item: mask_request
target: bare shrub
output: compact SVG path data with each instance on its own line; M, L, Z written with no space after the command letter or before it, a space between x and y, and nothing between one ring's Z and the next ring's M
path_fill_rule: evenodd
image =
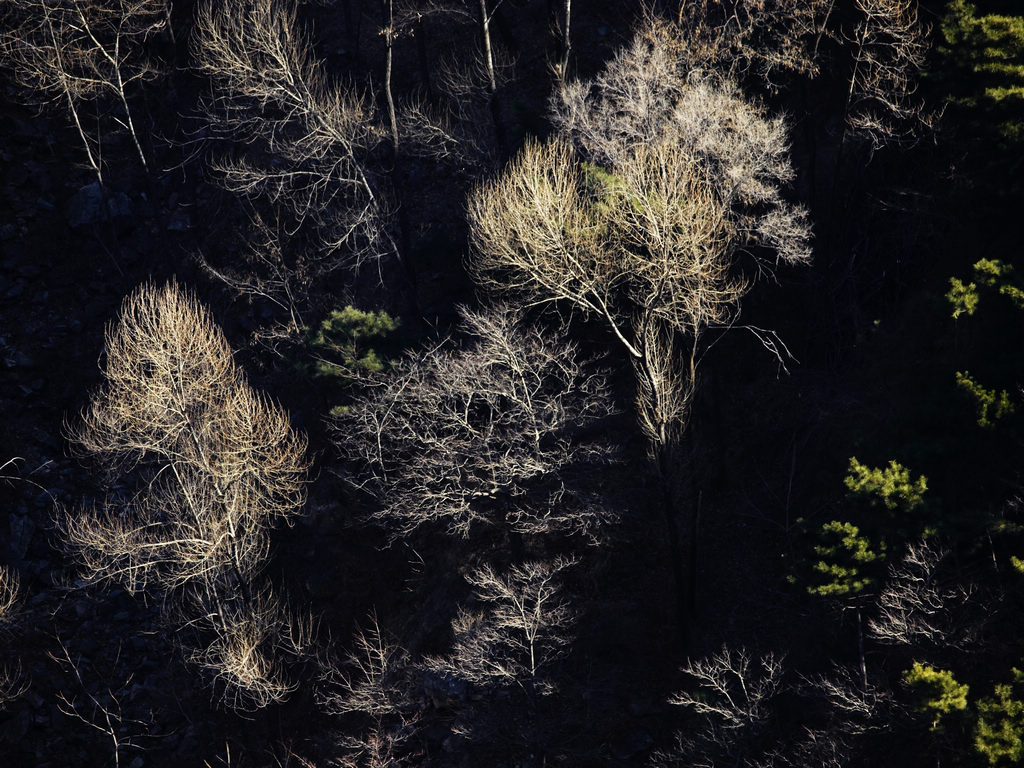
M547 752L560 746L552 743L551 734L558 724L541 713L541 706L557 692L554 664L568 653L574 614L560 588L564 573L576 560L561 558L551 562L531 562L509 568L504 574L484 565L465 576L472 586L477 609L461 609L452 624L454 639L453 650L446 656L426 659L426 669L441 679L460 682L469 688L470 694L456 706L452 732L475 743L478 749L506 758L511 754L541 766Z

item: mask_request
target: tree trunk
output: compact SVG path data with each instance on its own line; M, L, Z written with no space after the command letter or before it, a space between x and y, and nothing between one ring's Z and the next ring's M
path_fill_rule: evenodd
M392 139L392 148L397 159L399 140L396 113L392 89L393 42L395 37L393 10L393 0L382 0L382 20L384 24L383 32L385 39L385 65L384 88Z
M684 565L683 550L678 526L677 503L672 451L669 445L654 446L654 457L660 489L662 512L667 532L670 563L673 579L674 611L677 627L684 644L689 642L690 635L689 620L691 616L689 593Z

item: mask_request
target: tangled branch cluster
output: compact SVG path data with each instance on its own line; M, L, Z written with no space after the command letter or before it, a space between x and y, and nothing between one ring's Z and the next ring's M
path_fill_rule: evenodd
M449 344L436 344L399 363L396 372L357 401L336 424L337 445L354 461L352 481L370 493L377 503L371 515L389 528L396 539L428 524L443 526L450 533L464 538L478 526L495 526L523 534L564 533L597 537L610 516L590 482L615 456L609 442L578 440L575 432L613 410L603 377L586 371L572 343L517 321L516 312L503 307L487 312L464 311L463 320L470 342L461 350Z

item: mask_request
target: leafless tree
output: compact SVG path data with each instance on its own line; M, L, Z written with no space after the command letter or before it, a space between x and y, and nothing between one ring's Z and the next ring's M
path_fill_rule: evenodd
M291 429L286 412L247 385L224 336L204 307L191 295L172 283L162 287L143 285L125 300L119 321L107 328L104 382L70 435L79 448L122 475L132 472L143 480L139 493L123 501L113 499L94 510L65 511L57 523L68 547L93 580L119 583L131 592L152 591L178 598L178 603L211 623L215 639L203 658L217 658L217 676L227 682L229 690L260 705L275 697L277 689L256 654L281 610L256 582L269 552L269 530L275 523L292 521L304 505L307 466L305 438Z
M403 14L404 18L432 18L449 23L467 24L476 27L480 34L480 46L478 58L486 89L492 95L497 91L502 81L500 72L501 67L496 58L496 50L491 33L493 18L505 0L413 0L405 4Z
M745 99L732 82L710 73L688 73L668 26L655 24L639 33L593 82L571 84L552 107L559 134L543 144L529 143L499 178L477 186L468 203L473 250L469 269L479 284L493 293L511 293L532 304L558 302L603 319L629 355L636 373L637 413L665 491L664 508L673 551L679 546L674 516L677 451L696 384L703 337L708 328L735 325L740 300L752 283L739 269L739 256L750 255L755 271L771 273L779 263L800 264L810 259L809 230L805 210L786 201L781 190L792 177L785 124ZM785 346L771 333L748 327L782 362ZM685 589L681 570L675 575L682 614ZM682 567L681 551L671 556L677 570Z
M545 752L550 748L544 733L549 723L542 722L538 708L543 700L556 693L556 677L552 672L553 665L568 652L574 614L561 590L560 582L575 560L560 558L549 563L531 562L512 567L504 574L484 565L465 576L473 588L478 610L461 609L453 622L454 646L449 655L427 659L425 668L442 678L463 681L474 692L469 699L483 699L478 708L467 701L457 711L452 731L507 759L513 752L536 765L543 765Z
M373 100L355 88L331 82L320 63L314 59L294 7L281 0L248 0L240 5L225 6L207 1L199 7L192 49L196 68L211 79L213 95L202 105L206 123L214 134L246 149L245 158L222 154L212 166L224 187L248 199L268 203L272 211L289 215L288 229L307 233L320 275L394 252L388 229L389 210L378 180L371 171L368 156L384 135L375 120Z
M325 710L334 714L362 716L368 724L361 728L346 731L339 745L345 752L338 763L347 768L384 768L402 766L403 747L416 732L421 710L411 694L415 673L408 653L380 627L376 615L372 615L366 629L357 629L352 650L341 664L328 664L326 676L326 689L320 700Z
M930 123L932 118L924 108L923 101L915 97L927 49L927 30L919 23L916 0L856 0L856 8L861 15L851 32L845 35L853 51L853 67L849 82L844 118L844 140L847 133L868 143L876 150L890 143L904 143L914 140Z
M435 108L427 110L421 100L412 99L399 109L399 127L408 139L403 145L403 152L438 157L454 161L466 172L478 177L479 169L491 167L496 156L502 153L503 132L497 100L499 91L513 79L514 62L506 50L493 41L491 24L503 0L405 0L395 7L396 26L414 36L421 47L421 58L426 59L425 32L428 25L441 33L445 41L443 52L438 54L429 90L435 97Z
M683 413L690 398L702 332L710 326L730 324L749 282L736 274L735 259L740 252L774 252L776 261L799 263L809 259L806 212L784 201L780 188L792 177L783 121L768 119L727 81L708 75L686 76L668 44L667 32L658 26L652 34L657 45L640 35L617 55L595 82L572 85L554 113L564 137L527 146L499 179L480 185L472 195L469 211L474 252L471 268L476 279L490 290L523 294L531 302L562 301L604 318L637 365L642 422L655 443L667 443L667 432ZM664 378L665 362L653 359L656 352L676 348L683 339L686 345L683 380ZM770 271L771 263L761 259L757 268Z
M553 690L554 682L544 678L547 668L564 654L571 637L567 632L573 613L559 593L558 582L561 572L573 565L576 561L562 558L549 563L532 562L512 567L506 575L499 575L488 565L467 574L466 579L474 587L474 596L484 609L479 612L461 611L454 623L455 647L452 656L430 662L431 669L456 676L480 687L533 685L538 692L546 693Z
M812 727L804 727L802 735L783 746L776 747L765 754L759 765L765 768L800 768L811 765L827 768L839 768L860 763L854 761L859 741L873 734L889 733L898 728L897 722L906 714L904 708L883 681L871 679L865 681L861 670L835 664L830 673L803 678L797 689L817 711L819 720L823 719L825 724Z
M39 103L58 103L67 110L78 132L90 167L102 184L103 164L100 131L91 129L92 120L109 121L127 131L143 166L148 168L130 103L132 90L137 83L154 78L159 73L145 54L145 43L166 27L169 16L169 0L1 0L0 9L8 11L11 24L0 36L0 55L12 62L19 81Z
M690 69L724 69L734 76L753 74L769 87L774 87L773 79L780 73L814 74L818 71L817 48L836 0L729 0L714 3L679 1L675 21L681 32L677 38L682 49L680 54Z
M557 38L559 55L557 60L551 65L555 75L557 87L563 89L569 78L570 60L572 49L572 0L561 0L561 13L554 24L554 30Z
M61 713L102 734L109 743L112 755L112 765L116 768L122 766L122 758L128 750L143 750L142 744L137 743L153 728L152 712L149 719L144 720L128 716L122 702L130 697L132 674L128 675L114 686L110 685L111 680L103 680L105 690L98 691L93 680L87 681L82 672L97 674L95 669L86 669L86 664L81 657L73 658L65 643L58 636L57 641L59 652L49 652L49 656L64 670L73 676L75 692L70 693L63 688L56 693L56 706ZM119 647L116 658L120 659L121 651Z
M18 601L18 597L20 581L16 571L6 566L0 566L0 621L4 621L9 620Z
M466 537L479 526L494 526L522 534L567 533L597 538L613 517L586 478L592 479L614 459L614 448L604 440L580 440L576 431L613 411L604 379L581 363L576 348L562 337L520 322L511 308L500 307L484 312L463 311L463 322L470 341L461 349L449 343L435 344L397 364L396 371L356 401L335 425L335 442L354 464L352 482L369 492L377 505L371 516L390 527L393 538L404 537L423 525L441 525L450 534Z
M846 735L835 731L807 728L797 741L780 748L776 748L765 754L758 764L756 768L804 768L812 765L816 768L846 768L851 764L850 759L852 748Z
M960 647L970 639L956 618L956 609L962 606L971 598L974 591L971 586L943 580L938 570L947 554L929 538L909 544L901 560L889 566L888 578L878 597L878 616L868 621L868 635L884 644L919 648L923 645L942 647Z
M223 263L213 261L201 250L193 255L205 272L228 287L239 296L252 300L262 299L278 307L288 317L280 327L260 329L259 336L263 341L271 341L276 335L286 339L293 339L306 324L305 317L308 297L313 290L321 267L307 249L300 247L293 249L288 248L289 240L286 233L266 223L260 215L254 213L249 220L249 229L241 244L242 251Z
M657 754L655 761L657 765L690 765L705 768L728 765L756 765L757 750L755 741L772 715L772 700L781 688L783 670L782 660L770 653L756 660L744 649L735 651L723 646L721 651L703 659L689 662L681 671L693 680L694 688L673 695L669 702L686 708L700 718L697 728L689 728L678 733L675 751Z
M849 736L855 736L865 733L889 728L897 706L891 691L868 677L866 682L861 670L855 670L835 664L831 673L805 678L803 687L806 694L825 703L832 721L831 730Z
M289 677L287 666L311 659L315 652L315 623L312 617L296 615L268 583L262 581L244 594L225 597L210 591L193 593L179 611L179 623L197 640L185 655L204 672L216 683L225 706L238 711L258 709L286 699L297 689L297 683Z

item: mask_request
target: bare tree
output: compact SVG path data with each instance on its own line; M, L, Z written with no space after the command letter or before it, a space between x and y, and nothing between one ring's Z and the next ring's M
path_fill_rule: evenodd
M543 145L529 144L499 179L478 186L471 198L469 211L474 250L471 268L478 281L489 290L524 293L533 302L566 301L587 312L603 317L639 367L640 388L657 402L641 420L655 420L652 438L663 443L662 434L682 412L692 392L693 369L685 381L669 384L655 371L654 346L668 351L666 337L685 337L689 369L695 367L702 332L710 326L729 324L749 282L735 274L736 255L774 253L776 262L799 263L809 260L807 214L785 201L780 188L791 179L784 122L768 119L727 81L708 75L686 76L672 50L666 29L655 27L652 41L640 35L618 54L594 83L575 84L555 110L555 120L568 139L557 137ZM757 269L770 271L772 264L761 258Z
M804 693L827 704L831 721L829 730L847 736L854 736L889 728L897 706L891 691L887 688L866 677L860 669L856 671L844 666L834 665L831 673L827 675L817 675L804 680Z
M809 260L809 227L804 209L787 203L781 189L792 177L784 123L747 101L730 81L708 73L687 73L667 26L653 24L618 53L595 82L570 85L552 109L560 134L543 144L529 143L499 178L480 184L470 197L469 214L473 252L469 268L480 285L493 292L516 294L530 303L560 302L603 319L631 358L636 375L637 413L666 493L664 507L672 543L677 541L673 507L675 453L694 391L703 335L708 328L735 325L739 302L752 283L738 271L739 255L750 255L757 271L771 273L779 262L798 264ZM781 361L785 347L773 334L748 326ZM684 589L680 570L675 574L681 607ZM682 554L673 552L674 567L681 568Z
M759 752L756 741L763 731L772 714L772 701L782 684L782 660L770 653L756 660L744 649L735 651L723 646L722 650L704 659L689 662L682 670L694 682L694 687L673 696L669 702L687 708L700 718L699 726L678 732L675 751L656 755L656 765L684 765L708 768L719 766L754 765Z
M499 575L488 565L467 574L466 579L474 589L474 597L484 607L481 612L461 611L453 625L456 641L452 656L431 662L429 666L435 670L450 673L481 687L517 685L532 685L541 693L553 691L553 682L544 678L547 668L563 655L571 638L567 632L572 616L569 606L559 594L558 582L561 572L575 564L574 560L558 559L550 563L533 562L511 568L506 576Z
M357 628L354 640L354 647L342 663L328 665L325 677L327 686L320 703L327 711L335 714L361 716L365 723L362 728L346 729L339 745L345 752L338 762L347 768L385 768L403 765L403 749L416 732L420 713L412 693L416 672L407 652L382 630L376 616L372 614L366 629Z
M212 96L203 103L204 119L214 134L238 146L246 146L245 158L224 153L213 162L214 171L225 188L249 200L268 204L267 218L284 217L287 231L304 233L310 250L308 267L323 276L344 266L353 266L395 252L388 227L389 211L380 183L370 169L369 155L384 135L376 123L371 99L354 88L330 82L321 64L313 58L293 6L280 0L248 0L239 6L226 7L209 1L199 7L192 50L196 68L212 80Z
M861 16L851 33L846 34L847 41L853 48L853 67L849 82L844 115L844 141L847 134L865 140L876 150L890 143L907 143L920 135L921 129L929 126L932 118L924 109L923 101L914 98L927 49L927 30L919 23L916 0L856 0L856 7Z
M567 533L597 538L613 517L589 482L614 459L614 449L604 440L581 441L576 431L613 411L603 376L590 372L578 358L578 351L565 338L522 323L507 306L484 312L463 311L463 322L471 340L462 350L442 342L399 362L395 371L353 404L335 425L335 444L354 461L353 482L371 494L377 505L371 515L391 528L393 538L406 536L423 525L440 525L450 534L466 537L479 526L492 526L521 534Z
M475 692L470 698L484 699L481 705L459 707L452 731L507 759L513 750L533 765L544 765L547 750L552 748L544 734L552 724L542 720L539 710L542 701L557 692L552 666L568 652L574 613L561 593L560 582L575 560L561 558L549 563L531 562L512 567L503 575L484 565L465 576L473 588L478 610L461 609L453 623L454 645L450 655L427 659L425 668L442 678L462 681Z
M126 130L144 167L149 168L131 109L131 92L137 83L155 78L159 72L145 55L145 43L166 27L169 16L168 0L2 0L0 10L7 10L12 23L7 31L0 33L0 54L12 62L18 80L39 103L57 103L67 110L77 130L90 167L102 184L103 166L100 131L91 129L93 119L105 124L109 122Z
M901 560L889 566L888 578L878 597L878 616L868 621L868 635L884 644L919 648L922 644L941 647L960 647L971 639L956 618L956 609L964 605L972 596L974 590L969 586L943 580L939 572L942 563L947 554L928 538L909 544Z
M817 47L837 0L729 0L714 3L679 1L675 21L680 30L678 37L681 57L691 69L724 69L734 76L753 74L770 88L776 87L773 78L783 73L816 74L818 67L818 52Z
M513 77L514 61L505 49L494 43L491 24L503 0L405 0L395 10L396 24L416 37L418 44L422 44L428 23L442 32L447 43L439 54L429 91L436 96L440 109L426 110L420 101L410 101L399 113L399 123L411 140L404 149L419 154L431 154L458 160L465 171L479 176L479 168L490 167L497 156L505 151L498 93ZM425 44L420 56L426 60Z
M242 251L224 263L213 261L202 251L197 251L194 255L198 263L208 274L228 287L238 295L251 300L260 299L270 302L286 314L287 320L278 326L259 330L259 338L269 343L277 336L291 340L306 324L307 299L314 290L322 268L308 250L300 246L294 249L288 248L290 240L280 227L270 225L256 212L249 219L249 230L243 238Z
M277 604L256 581L269 552L269 530L275 523L292 521L304 505L307 466L305 438L291 429L286 412L247 386L224 336L207 312L192 295L172 283L162 287L144 285L125 300L119 321L107 329L104 384L70 434L79 448L120 474L134 473L144 481L137 495L122 501L112 499L95 510L66 511L57 521L67 546L92 579L119 583L131 592L153 591L177 598L186 615L203 617L211 623L215 642L201 654L227 684L229 692L260 706L283 694L259 655L272 625L289 623Z
M139 743L153 727L153 714L147 719L131 718L125 711L124 701L131 698L130 691L133 676L129 674L115 686L108 685L111 681L104 676L105 690L98 690L94 680L87 681L83 671L95 677L98 673L94 667L89 668L80 656L74 659L62 639L58 637L59 653L49 652L49 656L64 670L71 673L74 679L74 692L70 693L63 688L56 693L57 709L63 714L102 734L105 741L109 742L113 767L118 768L122 765L122 756L129 750L144 750L143 746ZM117 660L122 655L120 646L117 653Z

